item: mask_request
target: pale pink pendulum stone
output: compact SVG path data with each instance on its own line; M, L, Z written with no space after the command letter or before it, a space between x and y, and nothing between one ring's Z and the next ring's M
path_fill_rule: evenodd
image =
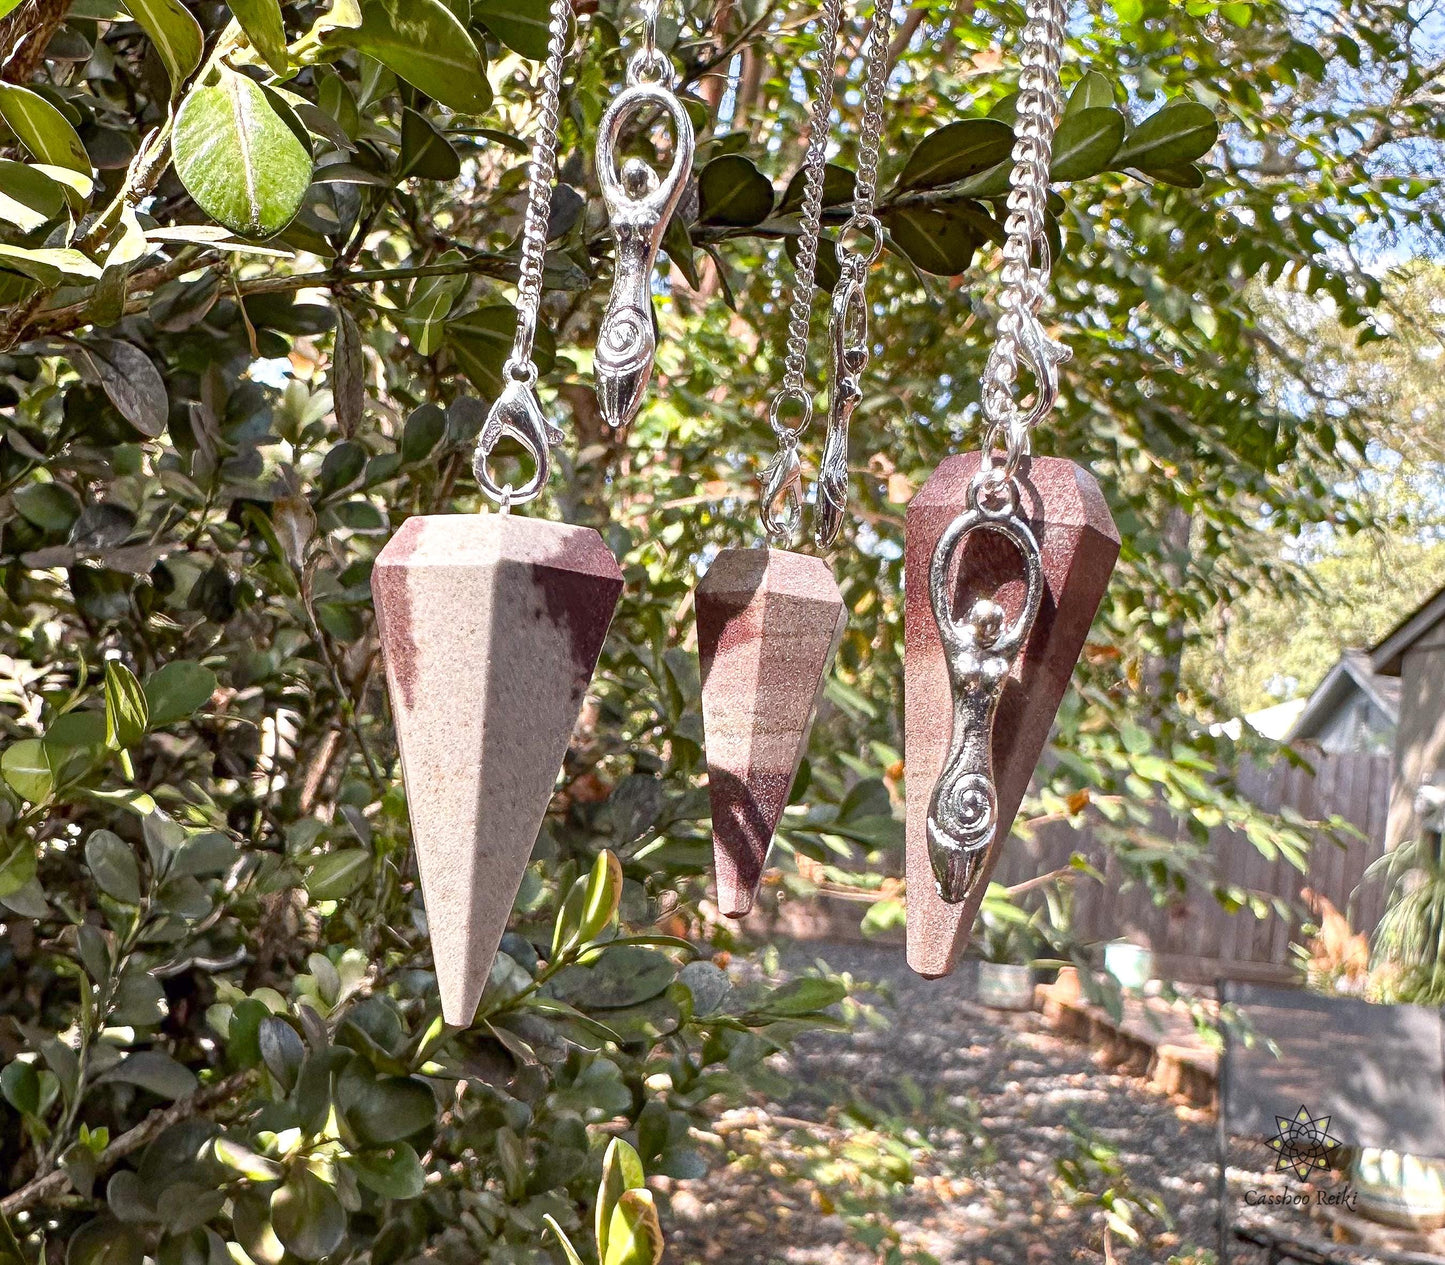
M741 917L752 909L769 849L807 745L816 706L846 622L846 609L835 579L823 559L775 549L726 549L717 556L695 592L718 907L725 916Z
M410 517L377 557L371 581L445 1021L455 1026L470 1026L543 818L623 584L620 567L595 530L543 520L495 514Z
M953 905L938 895L925 832L931 797L949 750L953 718L952 696L943 645L930 601L928 577L935 546L950 523L967 507L969 483L980 467L980 453L968 453L946 459L908 505L905 536L905 721L907 825L907 959L913 970L928 978L949 974L967 941L977 912L1084 645L1119 552L1120 539L1099 486L1090 473L1066 459L1033 457L1019 477L1019 505L1040 547L1045 591L1029 637L1014 663L999 704L993 731L992 755L998 798L998 828L966 899ZM1004 606L1011 621L1023 603L1024 581L1020 550L993 531L973 531L959 546L955 558L954 611L965 611L976 598L991 598Z

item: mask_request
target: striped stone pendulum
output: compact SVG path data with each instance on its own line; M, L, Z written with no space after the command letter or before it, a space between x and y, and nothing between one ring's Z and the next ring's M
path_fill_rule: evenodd
M532 358L555 159L558 98L570 16L569 0L552 0L540 130L533 145L518 294L518 324L502 387L481 431L473 464L480 486L501 508L488 514L410 517L377 557L372 586L444 1019L455 1027L471 1025L550 798L623 584L619 566L595 530L508 513L539 495L548 479L550 445L562 437L541 413ZM504 434L522 446L534 468L522 487L496 484L489 467L493 450Z
M753 907L771 845L807 746L816 708L846 623L846 606L826 561L779 547L723 549L697 586L696 608L718 909L728 917L744 917ZM802 518L802 477L798 444L811 419L812 393L805 383L807 340L821 219L824 169L842 0L826 0L820 23L819 92L813 106L784 373L768 414L779 448L762 476L761 517L767 536L780 547L797 534ZM846 433L866 352L866 315L860 281L881 245L881 232L873 230L871 251L845 257L844 275L852 297L833 308L848 313L832 338L835 351L828 445L835 475L832 500L818 499L815 522L819 545L831 545L837 536L846 481ZM870 164L860 155L860 199L848 229L877 230L872 201L889 24L884 4L870 34L869 80L878 82L860 149L873 155ZM784 406L791 404L801 416L790 425L782 417Z
M1030 457L1031 433L1058 400L1060 364L1069 352L1048 336L1038 316L1050 281L1045 211L1054 130L1061 106L1059 75L1066 0L1028 0L997 338L985 368L981 401L988 428L983 451L950 457L941 464L908 506L905 530L905 741L907 780L907 955L912 969L931 978L951 972L964 945L1108 584L1121 544L1103 495L1092 474L1067 459ZM1021 363L1032 377L1031 397L1020 402L1017 379Z

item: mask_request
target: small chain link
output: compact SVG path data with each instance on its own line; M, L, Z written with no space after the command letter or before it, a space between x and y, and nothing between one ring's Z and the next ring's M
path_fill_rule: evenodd
M825 0L819 30L818 91L811 113L809 142L804 161L805 178L793 288L791 297L785 363L781 388L774 398L770 416L773 428L780 439L797 439L810 421L812 399L806 385L808 338L819 239L836 65L838 33L843 0ZM780 421L780 405L790 397L801 405L804 418L791 428Z
M539 123L530 154L528 196L523 228L517 297L518 319L511 355L507 365L508 373L520 382L536 375L531 361L541 295L547 230L556 171L556 154L561 86L571 15L571 0L551 0L548 50L542 73L543 88Z
M996 340L982 378L982 404L988 427L985 449L990 462L985 489L995 494L1011 481L1030 450L1031 431L1054 406L1058 390L1057 364L1068 357L1067 349L1047 338L1038 317L1048 292L1052 263L1045 224L1054 135L1063 104L1060 79L1067 0L1028 0L1020 56L1022 66L1010 187ZM1032 406L1022 410L1016 397L1019 366L1025 357L1036 381ZM1002 463L993 456L999 448L1005 453Z

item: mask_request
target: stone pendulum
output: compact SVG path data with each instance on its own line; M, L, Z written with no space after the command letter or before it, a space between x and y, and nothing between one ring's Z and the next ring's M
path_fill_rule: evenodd
M473 464L479 485L500 507L501 513L412 517L376 558L372 586L444 1019L455 1027L472 1024L624 582L619 566L595 530L509 514L541 493L548 479L550 445L562 437L541 411L533 358L555 157L560 82L572 17L570 0L551 0L540 126L533 144L518 286L516 335L502 374L503 386L482 427ZM521 488L495 482L489 463L503 436L516 440L534 467Z
M720 551L695 592L718 907L725 916L742 917L752 910L772 841L809 739L816 706L846 622L846 608L832 572L823 560L778 548L761 547ZM802 474L797 443L811 420L813 397L806 384L807 337L820 232L827 142L842 0L825 0L820 22L819 90L812 106L810 140L804 160L804 191L783 376L770 404L769 421L779 444L774 458L761 475L761 519L768 538L781 545L794 536L802 521ZM791 426L782 420L783 405L792 404L801 415Z
M377 558L372 583L444 1018L457 1027L470 1025L541 824L623 583L618 564L595 530L536 519L492 514L415 517L407 520Z
M1037 592L1031 595L1022 539L981 520L956 535L942 558L938 544L969 510L983 463L982 454L970 453L946 459L912 500L906 514L905 685L905 738L907 765L907 955L910 966L924 977L946 976L957 963L1097 611L1120 549L1119 537L1099 486L1090 473L1066 459L1034 457L1015 479L1017 510L994 520L1018 519L1037 548ZM938 561L943 600L939 601L923 581ZM1027 624L1030 604L1035 608L1017 648L1006 642L1012 628Z
M751 911L761 880L766 858L807 745L815 709L846 622L845 605L831 571L821 559L774 548L722 550L695 591L702 680L702 700L712 817L718 907L725 916L740 917Z

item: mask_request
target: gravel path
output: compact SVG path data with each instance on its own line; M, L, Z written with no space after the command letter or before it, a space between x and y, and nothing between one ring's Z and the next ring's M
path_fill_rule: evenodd
M1142 1212L1135 1219L1143 1240L1132 1249L1113 1234L1113 1251L1120 1265L1158 1265L1213 1241L1213 1139L1210 1119L1176 1106L1137 1080L1100 1070L1085 1047L1049 1034L1037 1014L1011 1015L977 1006L960 977L929 982L911 975L895 947L813 945L787 951L784 965L796 969L819 959L873 988L874 1022L858 1034L809 1034L783 1068L775 1100L729 1114L718 1126L717 1164L707 1178L675 1185L668 1212L669 1262L684 1265L861 1265L881 1261L1009 1265L1101 1261L1105 1213L1096 1200L1072 1200L1073 1191L1059 1182L1057 1160L1077 1160L1087 1192L1147 1190L1158 1195L1168 1220Z

